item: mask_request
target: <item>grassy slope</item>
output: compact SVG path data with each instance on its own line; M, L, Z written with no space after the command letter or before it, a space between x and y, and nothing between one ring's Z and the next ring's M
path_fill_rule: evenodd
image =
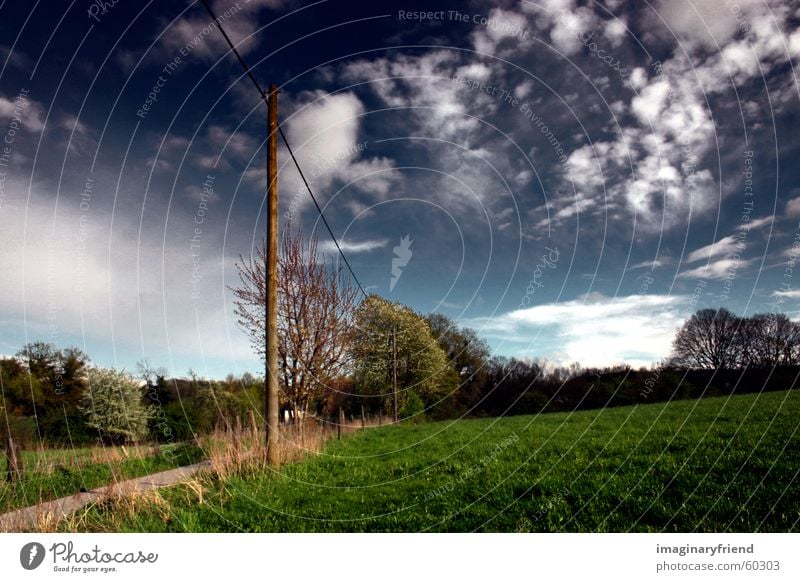
M171 455L152 456L105 463L87 463L90 453L90 449L78 449L69 452L61 451L46 451L44 454L61 461L66 457L73 457L77 462L73 465L63 465L45 473L34 472L33 467L42 462L41 458L35 458L34 453L26 452L23 457L27 470L22 480L9 483L0 480L0 513L9 511L77 493L83 488L87 490L109 484L113 482L150 474L197 462L202 458L202 452L198 447L181 446L173 447ZM5 476L5 463L2 464L3 476ZM162 447L162 453L167 451L169 447Z
M141 510L132 518L114 518L110 507L94 510L89 527L100 530L149 531L766 531L798 530L800 515L800 430L800 390L591 411L382 428L366 431L331 444L322 455L283 469L279 479L263 474L209 482L201 506L193 501L185 488L177 487L165 493L171 507L165 519L163 510Z

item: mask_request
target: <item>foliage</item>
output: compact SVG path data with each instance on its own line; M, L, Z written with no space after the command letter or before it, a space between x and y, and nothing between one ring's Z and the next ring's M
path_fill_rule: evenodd
M470 328L460 327L453 320L442 314L430 314L426 318L432 334L444 352L458 378L458 387L444 403L438 407L436 416L443 418L460 416L471 411L477 404L488 377L490 352L488 344L477 336L476 332Z
M123 442L138 441L146 436L148 431L148 423L153 413L143 399L144 395L139 383L125 373L112 368L106 369L90 369L88 376L88 385L81 404L81 409L87 417L88 426L98 431L102 441Z
M44 342L33 342L22 347L14 358L0 359L0 377L5 397L3 409L8 416L24 422L15 429L12 425L11 433L19 440L29 443L34 435L41 436L51 442L85 443L91 440L92 436L78 407L85 386L89 357L76 347L57 349L54 345Z
M359 392L363 394L382 396L388 411L391 406L393 363L393 340L396 344L398 391L398 409L403 409L410 393L416 394L423 402L426 408L435 405L452 393L457 388L457 377L444 352L435 339L426 320L406 306L388 301L372 294L362 302L356 314L355 322L356 332L353 344L354 376Z
M421 398L414 392L409 392L402 407L399 412L399 418L402 420L408 419L417 422L422 421L425 410L425 405Z

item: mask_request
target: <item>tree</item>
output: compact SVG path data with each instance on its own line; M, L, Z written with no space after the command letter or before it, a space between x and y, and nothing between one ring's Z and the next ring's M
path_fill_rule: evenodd
M49 380L53 378L55 369L59 356L58 352L53 344L40 341L25 344L15 355L26 364L31 375L41 380Z
M548 399L541 391L545 372L543 365L536 361L496 356L490 360L487 366L487 378L480 406L482 410L493 415L502 415L539 412ZM560 394L564 383L555 379L556 389Z
M306 246L301 230L294 235L288 227L282 235L280 256L278 262L278 355L282 392L294 413L294 418L305 417L312 402L320 401L333 382L349 370L353 318L357 301L357 290L348 284L341 267L333 268L318 256L317 236L312 237ZM235 296L236 312L241 327L250 337L255 350L263 359L265 351L264 323L265 287L264 271L266 248L263 242L256 256L245 259L241 257L237 265L242 286L231 288Z
M398 410L405 409L411 393L419 397L427 408L434 406L454 391L459 380L445 353L433 336L429 325L425 319L406 306L386 300L375 295L371 295L361 303L356 314L355 325L356 330L353 344L354 374L360 392L365 395L378 396L388 411L392 408L393 338L396 343L398 389Z
M156 367L149 358L145 357L137 362L136 365L137 376L146 382L150 386L156 386L166 378L168 372L166 368L162 367Z
M151 416L150 407L144 403L142 389L139 383L126 373L111 369L93 369L89 371L87 388L84 394L81 409L86 416L88 426L97 430L104 441L113 442L135 442L145 437L148 430L148 422Z
M75 405L79 403L85 388L90 357L77 347L69 347L57 352L57 361L53 386L55 395L71 405Z
M36 402L37 407L51 408L56 407L61 410L64 405L70 406L77 404L80 400L86 380L86 370L90 361L88 355L76 347L70 347L59 351L53 344L39 341L27 344L17 352L17 356L25 363L31 376L41 381L43 399Z
M34 417L37 413L37 408L44 400L41 383L38 378L32 375L16 359L9 358L0 360L0 383L2 383L3 392L6 402L6 410L16 415Z
M469 328L459 328L453 320L443 314L430 314L426 318L433 335L445 353L459 379L459 387L452 400L457 412L462 413L473 406L479 399L487 381L490 352L488 344L477 336L476 332Z
M800 364L800 325L792 321L785 314L771 313L757 314L745 320L740 333L741 338L740 343L743 356L743 362L752 367L792 366Z
M703 309L698 311L689 318L678 332L674 340L672 362L676 365L693 368L710 369L728 369L736 367L740 360L742 335L739 328L744 324L741 319L725 308L715 309Z

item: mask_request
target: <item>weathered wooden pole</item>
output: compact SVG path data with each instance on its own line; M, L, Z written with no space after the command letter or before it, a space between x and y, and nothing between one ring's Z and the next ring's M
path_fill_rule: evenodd
M251 434L252 438L251 445L253 447L257 447L258 427L255 414L252 408L248 411L249 413L249 421L251 430Z
M22 473L22 461L19 447L18 446L9 433L6 444L7 466L7 473L6 480L10 482L19 478Z
M278 186L277 163L278 125L278 87L272 83L269 87L268 101L267 177L268 181L267 198L267 246L265 259L266 293L265 314L266 318L265 333L266 368L265 373L266 394L265 403L266 445L266 462L271 465L279 465L279 415L277 353L277 264L278 242Z

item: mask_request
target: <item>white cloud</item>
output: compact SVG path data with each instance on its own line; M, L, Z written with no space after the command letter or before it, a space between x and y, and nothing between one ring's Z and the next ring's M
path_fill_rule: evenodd
M696 250L689 254L686 261L690 263L702 260L709 260L716 257L725 255L725 256L733 254L736 250L738 245L736 237L732 235L723 238L716 242Z
M384 157L370 156L371 143L359 141L361 130L361 117L365 110L364 105L354 93L348 92L329 95L322 92L303 94L295 107L295 112L286 120L288 139L311 186L317 190L325 190L338 180L379 197L383 197L400 178L392 161ZM282 189L291 193L304 192L304 186L292 163L287 161L283 169L285 181ZM298 200L307 201L309 196L301 196ZM284 152L283 159L288 160L288 153Z
M569 56L577 54L581 48L583 42L577 36L578 33L589 34L595 29L598 23L597 19L589 9L583 8L580 8L551 15L555 18L550 34L551 41L554 47L560 52Z
M439 139L466 142L481 126L478 120L463 114L468 110L474 111L485 106L497 105L497 99L480 92L472 90L452 79L454 74L461 78L483 81L486 68L470 63L464 66L452 51L434 50L417 57L401 56L389 59L362 60L347 64L343 71L344 80L356 82L368 82L370 87L387 106L395 108L411 108L407 114L426 130L426 135L436 135ZM470 76L476 73L481 77L476 79Z
M605 36L611 40L612 46L619 47L624 40L628 32L625 22L619 19L614 18L606 22L604 32Z
M786 216L792 218L800 216L800 197L799 197L788 200L786 204L785 212Z
M626 121L625 107L614 107L623 122L615 138L580 146L570 153L564 178L582 189L584 195L603 200L614 211L621 207L636 215L638 227L654 232L683 223L690 216L700 216L716 207L720 197L728 195L728 190L720 190L710 169L702 166L717 141L715 125L708 110L707 100L720 93L746 85L754 79L785 66L792 51L793 35L796 31L789 10L779 3L748 0L733 4L719 0L692 2L685 0L664 0L658 5L660 14L678 37L682 49L656 67L632 69L628 83L632 91L628 110L636 117L633 122ZM542 15L542 30L550 29L551 37L561 35L565 26L579 17L580 8L556 5L529 9ZM664 30L664 23L650 15L652 31ZM800 202L791 202L786 211L800 215ZM565 184L561 196L572 197L571 184ZM562 17L556 22L550 10L561 10ZM661 36L674 44L672 34Z
M129 354L144 353L165 364L196 359L201 350L240 369L255 362L246 337L238 330L225 283L237 283L233 259L223 257L219 240L210 229L204 230L198 248L191 250L188 240L195 230L192 216L170 219L169 237L165 240L163 224L147 225L139 238L139 213L116 208L113 224L100 196L93 198L88 209L80 210L81 199L76 195L62 197L54 220L54 201L35 188L28 205L5 205L0 230L0 271L4 273L5 292L0 295L0 309L9 332L22 329L31 340L41 339L62 346L85 341L95 358L92 347L117 350L126 358L118 364L107 360L103 363L130 367ZM9 196L17 200L27 199L27 185L10 182L7 186ZM199 298L192 299L194 264L197 264ZM107 185L99 181L94 183L99 193Z
M606 199L611 207L623 207L636 215L638 227L654 232L680 224L690 214L701 214L713 206L715 187L713 173L698 166L713 143L714 125L705 107L704 95L686 76L684 63L677 58L663 64L662 72L647 80L643 70L632 74L632 84L642 90L631 99L631 110L639 124L620 127L615 140L599 141L571 152L567 163L568 173L564 176L582 187L586 195Z
M345 254L356 254L367 253L377 249L386 247L389 241L385 239L372 239L374 240L354 241L345 240L339 241L339 245ZM334 254L338 253L335 244L331 240L326 240L319 243L318 248L321 252Z
M765 4L762 0L738 0L734 3L727 0L660 0L656 12L666 23L671 34L677 36L678 40L693 45L697 45L713 50L726 43L733 38L740 26L736 14L731 8L735 6L747 18Z
M433 50L418 57L400 56L390 59L362 60L347 64L341 73L346 81L367 82L369 87L387 107L402 109L403 125L398 130L404 135L418 135L417 144L425 148L435 173L418 179L429 181L419 186L430 196L447 205L450 211L475 217L475 204L505 204L503 196L507 186L498 178L511 177L530 180L532 176L528 168L514 166L519 156L508 153L514 146L513 142L498 138L497 132L478 119L486 119L501 107L506 107L498 97L474 90L453 79L454 75L468 80L473 73L483 78L487 69L472 62L465 63L452 51ZM492 68L492 76L484 82L502 84L504 75ZM509 83L508 90L515 86Z
M631 109L637 117L642 125L649 125L657 122L659 118L668 105L668 96L671 88L669 83L664 80L657 80L645 86L642 91L638 95L634 97L631 103Z
M768 225L772 224L775 220L775 216L768 216L753 220L744 223L739 226L739 230L756 230Z
M669 354L674 332L683 321L686 301L678 296L652 295L638 295L619 297L607 297L600 295L592 295L580 300L541 305L514 311L496 317L475 319L467 323L484 335L501 341L513 336L517 345L528 344L527 348L521 347L520 352L540 356L561 364L577 361L586 366L601 366L624 362L634 365L643 365L658 361Z
M632 88L638 91L642 90L647 84L648 80L647 71L641 67L637 67L632 70L630 75L629 82Z
M26 94L21 93L18 95L6 97L0 96L0 119L10 121L17 120L25 130L36 133L41 131L44 126L45 111L41 104L32 99Z
M218 60L230 49L213 21L203 12L199 15L194 15L181 18L174 22L167 33L162 36L160 42L161 47L173 58L184 48L196 56L208 60ZM277 9L285 4L287 0L250 0L246 2L231 0L215 0L212 7L216 16L221 22L231 40L241 54L247 54L259 46L260 42L259 37L255 33L258 28L257 12L265 8ZM120 54L117 61L124 68L129 65L131 59L128 55Z
M660 259L643 261L639 263L629 266L627 270L634 270L646 268L651 270L663 267L672 264L672 259L668 257L665 257Z
M526 32L529 26L528 20L525 14L494 7L488 14L488 20L493 24L490 26L478 25L474 27L471 37L475 50L488 55L509 56L514 53L527 49L531 43L530 35ZM504 45L504 41L510 41Z
M754 262L754 259L744 260L738 260L731 258L726 259L722 259L706 265L680 273L677 277L684 278L711 279L712 280L722 280L736 275L738 271Z

